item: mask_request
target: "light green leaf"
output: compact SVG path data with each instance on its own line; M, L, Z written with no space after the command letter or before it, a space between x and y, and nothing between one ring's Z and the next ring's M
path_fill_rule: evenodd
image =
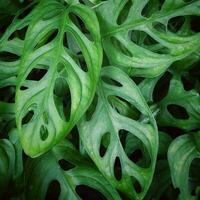
M99 27L97 19L94 12L87 6L80 4L75 4L64 6L56 0L43 0L34 9L30 17L24 21L28 21L28 30L25 37L23 53L20 63L16 95L16 120L21 142L24 150L30 157L36 157L52 148L56 144L67 135L74 125L80 118L90 104L96 89L102 58L102 53L100 41ZM79 53L73 52L68 46L68 35L72 36L79 47ZM79 21L86 26L81 29Z
M110 62L110 64L119 66L129 74L134 76L153 77L157 76L164 72L170 65L176 61L184 58L190 54L198 50L200 46L199 39L200 41L200 34L189 31L190 29L190 18L183 23L183 24L178 30L170 20L179 20L175 17L182 16L187 16L193 15L200 16L200 1L192 1L190 4L182 0L175 1L165 0L163 4L157 0L151 1L145 0L141 2L140 0L109 0L97 7L97 11L103 37L103 44L105 52Z
M103 67L101 74L101 79L99 83L96 98L84 119L80 123L79 131L84 146L86 150L99 169L112 184L115 187L132 199L143 199L145 194L147 191L151 182L154 170L158 146L158 138L156 124L151 112L139 90L132 80L122 71L115 67ZM127 146L125 152L123 139L129 138L130 134L132 137L132 146ZM130 157L137 158L136 152L142 154L138 161L131 160ZM101 150L102 146L105 151L103 156ZM95 101L97 105L95 107ZM131 139L127 139L128 142Z

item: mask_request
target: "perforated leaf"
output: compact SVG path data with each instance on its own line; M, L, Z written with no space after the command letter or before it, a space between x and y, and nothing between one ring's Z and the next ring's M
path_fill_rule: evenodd
M119 66L128 73L134 76L153 77L162 73L174 62L183 58L199 49L200 34L192 32L190 28L190 16L200 16L200 0L189 2L181 0L174 1L170 0L160 1L157 0L153 1L143 0L145 1L135 0L110 0L102 3L97 9L98 16L100 21L101 29L103 36L103 45L107 56L111 64ZM177 17L182 17L181 25L176 25L181 21Z
M115 67L103 67L101 74L101 79L98 86L96 97L91 108L83 120L81 121L79 129L81 138L84 146L87 152L104 175L112 184L115 187L133 199L142 199L144 196L151 182L154 170L158 146L158 141L157 130L154 119L150 110L137 87L131 79L121 70ZM124 147L124 140L132 135L132 147L126 147L126 153Z
M53 198L53 196L48 196L48 188L54 183L53 191L50 192L58 193L56 199L63 200L67 199L74 200L80 200L81 198L78 194L77 187L81 185L89 186L91 188L95 189L101 193L106 199L111 200L120 200L118 194L96 169L86 160L82 157L68 141L63 141L55 146L53 150L46 154L34 159L30 159L27 164L25 172L26 176L25 182L26 184L26 198L32 200L36 199L41 200L45 199L45 197L49 198ZM56 182L58 187L54 187Z
M38 156L51 148L65 136L79 119L90 104L95 91L102 59L102 55L98 22L94 12L89 8L81 4L63 5L55 0L42 0L32 13L24 43L23 54L20 62L16 96L16 103L17 113L16 117L18 129L22 145L26 153L32 157ZM74 45L78 47L79 51L77 53L68 47L68 38L73 38Z

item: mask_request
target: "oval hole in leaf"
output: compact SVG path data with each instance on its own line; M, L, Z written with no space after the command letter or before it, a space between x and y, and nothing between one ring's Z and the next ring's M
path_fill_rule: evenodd
M47 138L49 133L48 134L48 130L43 124L40 128L40 137L44 142Z
M65 171L67 171L75 167L76 166L64 159L62 159L58 161L59 166Z
M2 51L1 53L0 51L0 60L2 61L9 62L13 62L19 60L20 57L17 55L13 53L9 52Z
M22 125L24 125L28 123L32 120L34 113L34 112L35 111L31 110L29 111L28 111L26 115L22 118Z
M126 2L123 7L119 14L118 18L117 19L117 24L120 25L124 23L127 18L131 8L132 4L132 0L126 0Z
M168 111L174 118L179 119L188 119L189 117L189 116L186 109L183 107L179 105L173 104L171 104L167 106L167 109Z
M46 195L45 200L51 200L49 199L54 200L58 200L59 198L59 197L61 190L59 182L56 180L54 180L49 184L48 189Z
M175 127L171 127L167 126L169 127L159 127L159 131L162 131L167 133L174 138L175 138L185 133L184 132L184 131L179 128Z
M120 181L122 177L122 170L121 163L119 157L116 157L114 165L114 175L116 179L116 180Z
M135 190L137 193L141 193L142 192L142 188L141 185L138 180L133 177L131 177L133 186L134 186Z
M122 87L123 86L120 82L115 80L111 78L106 76L102 76L102 78L101 79L106 83L110 85L117 86L118 87Z
M187 77L183 77L182 75L181 80L183 84L184 89L187 91L191 90L195 88L195 84L194 80L193 83L191 79L190 81Z
M45 69L43 69L33 68L29 74L28 75L26 79L29 80L40 81L45 75L48 71Z
M105 154L110 143L110 133L108 132L104 134L101 139L99 152L101 157L103 157Z
M163 24L159 22L153 22L153 28L154 28L158 31L162 32L166 32L167 30L166 26Z
M114 45L116 49L117 49L127 56L132 57L133 56L131 52L127 49L128 48L123 45L125 44L122 44L119 40L112 36L111 39L112 44Z
M28 87L24 86L20 86L20 90L23 91L28 89Z
M153 92L153 100L154 102L158 102L162 100L167 94L169 90L170 82L172 77L171 73L167 72L158 80L158 81L155 86Z
M34 50L38 49L38 48L42 47L47 44L55 40L58 34L58 29L53 29L55 30L51 30L49 33L45 34L46 35L42 38L41 38L39 42L35 45Z
M91 120L92 117L96 109L98 102L98 96L96 93L95 95L92 102L90 106L86 112L86 119L87 121Z
M105 196L96 189L93 188L86 185L82 185L84 184L76 186L76 192L82 200L106 200Z
M82 19L78 16L73 13L69 13L69 17L71 20L80 30L86 37L86 38L92 42L94 42L94 39L92 35L87 28L86 25Z

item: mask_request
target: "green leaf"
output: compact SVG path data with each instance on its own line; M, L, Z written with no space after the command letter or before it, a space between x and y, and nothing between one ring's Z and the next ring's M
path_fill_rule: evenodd
M86 110L90 104L95 92L99 74L102 58L102 53L100 41L99 27L97 19L94 12L87 6L80 4L74 4L65 6L55 0L42 0L39 4L25 21L28 21L28 30L25 38L23 52L19 68L16 96L16 120L21 142L24 150L29 156L34 157L39 156L50 149L67 135ZM74 41L79 48L78 54L68 47L68 36L73 37ZM83 21L80 24L86 28L80 26L79 21Z
M187 134L178 137L172 142L169 148L168 153L168 159L170 167L172 180L174 187L180 189L180 194L179 198L182 200L187 200L192 199L190 200L196 199L196 197L190 193L192 193L191 179L192 181L191 174L190 175L189 172L192 162L196 158L200 159L200 154L197 149L195 145L193 135L191 134ZM195 170L199 170L197 167ZM193 178L197 179L197 176ZM199 187L199 183L198 181L198 185Z
M190 54L198 50L200 46L199 42L200 38L200 34L190 31L190 18L186 16L194 15L195 16L199 16L200 12L200 1L192 1L191 3L187 3L181 0L173 1L169 0L165 0L163 4L159 0L151 1L145 0L141 2L140 0L111 0L103 3L97 7L97 11L103 37L103 44L105 52L111 64L121 67L124 70L129 74L134 76L153 77L157 76L164 72L170 65L176 61L184 58ZM173 20L177 23L179 17L184 16L188 19L178 28L174 25Z
M81 120L79 128L81 139L86 150L99 169L112 184L115 187L132 199L142 199L147 191L151 182L154 170L158 146L158 138L156 124L151 112L139 90L132 80L122 71L115 67L103 67L101 74L101 79L98 86L96 98L84 119ZM131 142L132 146L127 145L124 150L124 141L131 136L132 136ZM137 153L133 154L136 152L142 154L138 161L134 161L137 157ZM105 150L104 154L102 156L101 147ZM133 161L131 160L131 156L133 157ZM97 105L95 107L95 101ZM123 109L124 107L129 109Z
M59 188L58 199L61 200L69 199L72 200L76 200L81 199L78 195L76 191L76 187L82 185L88 186L97 190L109 200L120 200L119 195L96 169L94 169L93 165L89 164L87 160L85 160L69 142L64 140L54 147L52 151L37 158L29 160L26 166L25 174L26 190L26 199L34 200L36 199L41 200L45 199L48 188L53 181L57 181L59 184ZM64 162L64 165L61 163Z

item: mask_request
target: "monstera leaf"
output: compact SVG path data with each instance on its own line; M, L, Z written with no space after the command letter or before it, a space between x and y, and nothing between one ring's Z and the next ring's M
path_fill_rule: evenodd
M200 101L200 98L197 89L194 87L188 88L183 82L183 76L179 72L174 71L168 72L160 76L153 79L146 79L139 84L139 87L146 100L149 102L156 102L156 107L159 111L157 114L157 121L160 126L170 126L177 127L184 130L189 131L199 127L200 114L200 110L198 106Z
M95 92L101 64L102 56L98 21L93 11L86 6L78 3L68 4L64 5L55 0L42 0L26 18L21 23L24 27L27 23L28 29L26 33L23 50L23 54L20 61L16 95L16 120L21 142L24 150L30 157L35 157L47 151L67 135L74 125L80 118L90 104ZM73 47L71 47L71 41L73 41Z
M101 79L99 83L96 96L92 105L84 118L80 123L79 129L82 142L87 152L93 160L99 169L111 183L115 187L132 199L143 199L144 196L151 182L154 170L158 146L158 141L157 130L154 119L150 110L137 87L131 79L122 71L116 67L103 67L101 74ZM129 147L128 143L125 147L126 139L133 145Z
M192 134L188 134L177 137L173 142L172 142L169 148L168 155L168 159L170 167L172 180L173 184L175 188L179 188L180 192L180 194L179 198L183 200L193 200L197 199L197 195L200 195L198 189L200 186L199 182L200 178L199 173L194 174L196 175L190 173L190 168L193 168L191 172L199 171L200 161L199 163L200 154L196 147L193 136Z
M200 12L200 1L194 1L189 3L183 0L169 0L161 1L157 0L151 1L146 0L142 1L138 0L109 0L111 1L106 1L99 5L96 10L98 14L102 33L104 50L111 64L119 66L128 73L133 76L154 77L164 72L173 62L184 58L193 52L200 48L199 47L200 34L191 31L190 26L191 21L190 16L199 16Z
M63 141L54 147L50 152L39 157L34 159L30 159L27 164L25 172L26 180L25 178L26 187L25 191L26 195L26 199L34 200L35 199L42 200L46 198L48 200L48 192L52 184L54 185L53 189L57 196L57 199L62 200L68 199L73 200L80 200L78 187L83 186L88 186L99 191L103 197L105 196L109 200L120 200L118 193L112 187L94 167L94 166L88 163L68 141ZM49 196L50 200L54 196ZM92 199L92 196L88 197Z

